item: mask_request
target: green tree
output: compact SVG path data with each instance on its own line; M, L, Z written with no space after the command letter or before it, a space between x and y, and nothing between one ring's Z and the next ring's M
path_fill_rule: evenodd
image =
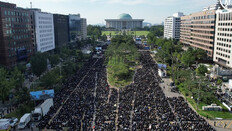
M102 39L102 41L106 42L107 40L107 36L104 34L101 39Z
M52 66L53 67L57 65L58 63L59 65L60 59L59 55L55 54L54 54L50 56L49 55L49 60Z
M33 56L32 56L30 61L33 74L37 75L35 76L40 76L42 73L46 71L47 67L47 56L45 54L39 53L37 53Z
M9 75L8 72L8 70L7 72L4 68L0 68L0 95L3 105L7 99L8 100L10 92L14 87L14 83L10 77L7 75Z
M206 58L207 58L207 54L206 51L205 51L201 49L198 49L194 50L194 55L196 56L196 60L200 60Z
M184 52L181 58L181 61L186 67L190 67L193 63L194 65L195 60L195 56L193 55L191 51L188 51Z
M58 68L56 69L55 69L47 73L40 79L41 83L40 85L46 87L51 87L56 84L59 80L59 72Z
M11 73L11 78L13 83L16 88L17 91L19 89L22 88L23 83L25 79L24 80L24 76L20 70L16 67L15 67L13 71Z
M218 79L216 83L218 85L220 85L224 82L220 79Z
M208 72L208 71L207 67L203 65L200 65L196 70L197 74L200 75L206 75L204 74Z
M21 88L17 91L16 91L15 95L15 99L17 104L24 103L30 101L30 96L29 91L27 87L23 87Z

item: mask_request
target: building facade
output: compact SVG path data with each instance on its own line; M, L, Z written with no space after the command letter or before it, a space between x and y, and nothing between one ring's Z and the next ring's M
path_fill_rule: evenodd
M193 13L190 15L181 17L181 28L180 42L186 45L188 45L194 48L198 48L203 50L207 52L207 55L211 58L213 58L214 37L215 32L216 10L205 10L207 11L196 12L198 13Z
M69 40L69 17L66 15L55 14L53 15L54 25L55 41L55 45L56 47L60 47L68 44Z
M171 39L175 39L179 40L180 38L180 25L181 21L180 17L183 16L183 13L177 12L179 13L173 14L173 16L168 17L165 19L164 28L164 38Z
M83 40L87 39L87 19L83 18L81 18L81 39L85 39Z
M33 23L32 14L30 11L20 8L19 8L15 6L17 5L8 3L0 2L0 64L6 66L13 66L22 61L27 61L33 53L35 48L34 47L33 25L31 24Z
M214 62L222 66L232 68L232 31L232 11L223 10L219 10L215 13L217 14L216 23L215 40L214 52L214 56L213 58Z
M74 42L78 40L86 39L87 37L87 20L85 18L81 18L80 15L81 14L70 14L69 17L69 38L70 42Z
M54 48L55 50L55 44L54 27L53 18L53 14L43 12L42 13L40 9L28 9L31 10L33 12L34 22L35 37L36 39L35 41L37 49L37 52L41 52L41 53L53 50Z
M132 17L128 14L122 14L120 15L119 15L118 19L108 19L104 20L106 21L106 28L111 28L119 30L125 29L129 29L142 28L143 26L143 21L145 20L141 19L132 19Z

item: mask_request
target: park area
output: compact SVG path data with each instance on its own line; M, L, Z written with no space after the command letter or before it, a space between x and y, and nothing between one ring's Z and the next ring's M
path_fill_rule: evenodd
M147 36L149 32L150 31L127 31L126 34L129 35L143 36ZM109 36L110 36L111 33L111 36L121 35L124 33L121 31L102 31L102 35L106 34L104 35Z

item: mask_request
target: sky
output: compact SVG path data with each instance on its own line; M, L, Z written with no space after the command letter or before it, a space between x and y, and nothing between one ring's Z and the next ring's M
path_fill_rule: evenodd
M32 2L33 8L40 8L44 12L56 13L63 14L76 14L80 13L82 18L87 18L87 24L105 24L105 19L113 19L118 17L122 13L126 13L130 14L133 18L144 19L144 22L148 22L153 24L157 24L163 22L165 18L177 12L182 12L186 15L191 13L200 11L204 8L216 3L217 0L0 0L0 1L14 3L19 7L28 8L30 7L30 2Z

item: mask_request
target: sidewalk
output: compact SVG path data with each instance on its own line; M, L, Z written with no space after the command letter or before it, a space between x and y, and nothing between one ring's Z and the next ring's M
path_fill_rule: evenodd
M172 92L171 89L174 88L170 86L170 83L173 81L169 78L163 78L161 79L165 82L161 83L160 82L160 87L161 87L166 97L177 97L182 96L183 98L183 95L179 93Z

